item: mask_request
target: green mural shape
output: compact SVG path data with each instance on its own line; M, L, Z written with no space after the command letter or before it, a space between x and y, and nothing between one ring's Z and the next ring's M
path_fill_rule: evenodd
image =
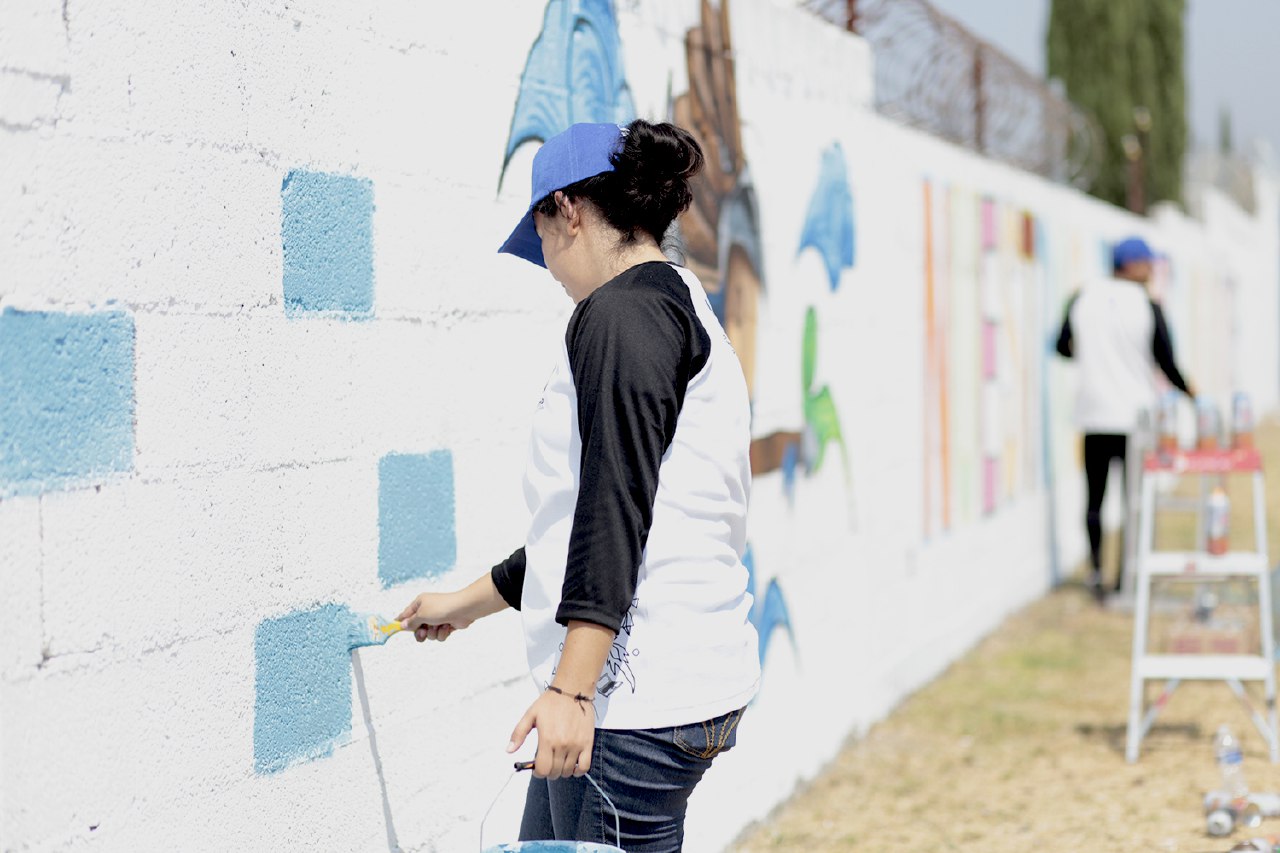
M845 461L847 475L847 453L834 400L829 388L825 385L817 391L813 390L816 369L817 351L817 321L815 308L811 307L806 311L802 348L802 380L804 392L804 417L811 446L806 448L806 460L810 472L817 472L822 465L828 445L834 441L840 448Z

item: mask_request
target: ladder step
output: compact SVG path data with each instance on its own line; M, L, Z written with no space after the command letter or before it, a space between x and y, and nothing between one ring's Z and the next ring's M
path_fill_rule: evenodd
M1262 655L1147 655L1138 659L1135 665L1139 676L1144 679L1220 680L1233 679L1244 681L1264 681L1272 671L1274 664Z
M1217 556L1192 551L1188 552L1155 552L1141 556L1139 562L1141 573L1147 575L1264 575L1269 573L1266 556L1255 552L1231 552Z

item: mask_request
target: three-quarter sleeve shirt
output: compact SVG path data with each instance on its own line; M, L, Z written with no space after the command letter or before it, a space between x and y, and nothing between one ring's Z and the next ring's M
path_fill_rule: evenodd
M1159 368L1173 386L1186 394L1189 386L1176 365L1170 333L1163 311L1148 295L1143 284L1109 278L1092 283L1069 301L1056 346L1058 353L1077 362L1080 374L1076 410L1077 425L1086 433L1129 434L1137 428L1140 411L1154 407L1157 399L1154 369Z
M649 728L695 723L744 706L754 694L759 678L757 636L748 619L752 603L742 560L749 489L750 406L742 369L696 278L685 269L655 261L630 268L578 304L569 322L564 343L535 412L524 490L532 518L525 546L492 570L493 581L506 601L521 610L531 671L539 688L553 679L570 619L603 625L617 634L597 687L597 725L607 728Z

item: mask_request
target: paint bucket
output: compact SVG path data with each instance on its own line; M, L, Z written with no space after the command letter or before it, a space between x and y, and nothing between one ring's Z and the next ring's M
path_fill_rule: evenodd
M504 843L484 849L483 853L625 853L620 848L610 845L588 842L564 841L527 841L525 842Z
M484 827L490 814L511 781L520 771L532 769L533 762L515 762L514 770L490 805L481 822L480 833L481 839L481 853L626 853L620 847L595 842L543 840L501 843L488 847L484 847ZM585 778L597 791L613 812L615 827L615 838L620 838L620 816L614 803L589 774L585 774Z

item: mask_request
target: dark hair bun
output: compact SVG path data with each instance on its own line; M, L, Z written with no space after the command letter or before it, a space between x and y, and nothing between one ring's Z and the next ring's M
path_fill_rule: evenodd
M687 131L669 123L652 123L638 119L628 125L622 148L613 156L617 194L605 217L626 236L633 237L636 230L644 231L660 242L670 224L693 201L689 181L702 167L704 159L698 143Z

